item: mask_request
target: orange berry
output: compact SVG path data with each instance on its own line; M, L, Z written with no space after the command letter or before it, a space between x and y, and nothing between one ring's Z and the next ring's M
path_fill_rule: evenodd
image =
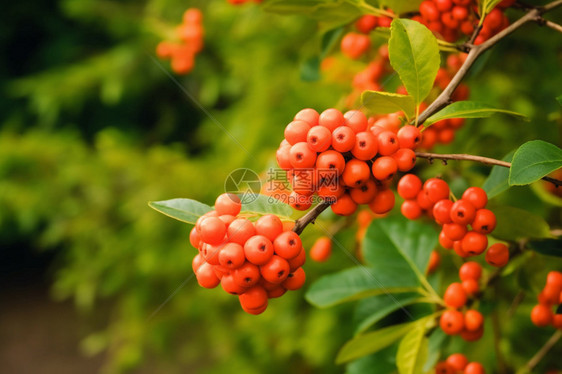
M553 319L553 314L551 309L547 306L542 304L538 304L532 309L531 314L531 320L536 326L541 327L545 327L551 324Z
M462 307L466 304L467 298L466 292L462 286L462 283L454 282L449 285L446 290L444 296L444 300L446 304L451 307L458 308Z
M317 262L324 262L328 260L331 255L332 249L332 242L330 238L326 237L322 237L318 239L313 245L310 251L310 255L311 259Z
M447 310L441 315L440 322L440 326L445 333L449 335L454 335L458 334L462 332L464 327L464 320L463 315L460 311L454 310Z
M498 267L503 267L508 263L509 259L509 249L505 244L501 243L496 243L489 247L486 253L485 258L488 263L493 266Z
M468 363L468 360L464 354L460 353L454 353L456 354L451 354L446 360L446 361L453 369L457 371L461 371L464 370Z
M484 318L481 313L475 310L467 310L464 317L465 330L473 332L479 330L483 325L484 321Z

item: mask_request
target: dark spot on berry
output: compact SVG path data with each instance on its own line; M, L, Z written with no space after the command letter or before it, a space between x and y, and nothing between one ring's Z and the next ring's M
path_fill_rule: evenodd
M283 270L282 270L278 272L278 277L281 278L284 276L285 271Z
M244 278L244 280L247 284L248 283L252 282L252 278L251 277L248 277Z
M464 217L464 213L461 211L460 211L456 214L460 217L463 218Z
M338 140L344 140L345 138L346 137L342 134L339 134L337 137Z
M294 239L290 239L292 240L288 240L290 241L288 242L290 246L294 246L296 243Z
M228 265L232 265L232 261L230 260L228 260L227 263Z
M296 157L298 160L302 160L304 157L302 153L297 153Z
M316 136L312 136L314 137L311 137L311 142L314 144L318 142L318 138Z
M359 147L361 148L365 148L367 144L366 143L365 141L360 141L359 143Z

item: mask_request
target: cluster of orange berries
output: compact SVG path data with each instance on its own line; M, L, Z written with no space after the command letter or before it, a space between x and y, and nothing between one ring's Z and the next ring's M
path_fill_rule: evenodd
M464 313L459 309L464 307L470 297L474 297L480 290L479 282L482 274L482 268L480 264L471 261L463 264L459 270L459 277L462 282L455 282L450 284L445 291L443 298L445 303L449 309L445 310L440 318L440 326L445 333L449 335L460 335L465 341L475 341L482 337L484 330L484 318L481 313L473 309L468 309Z
M302 266L307 258L300 237L287 226L276 215L264 215L254 222L239 216L241 209L241 203L238 197L232 194L222 194L216 199L215 210L207 213L199 218L190 233L190 243L200 251L192 260L192 266L198 282L203 288L215 288L220 284L225 292L238 296L242 309L248 313L257 315L265 311L268 304L268 299L280 297L288 290L296 290L302 287L305 281L305 273Z
M281 143L276 155L279 166L286 171L293 190L289 198L289 204L297 210L307 210L312 205L314 194L330 202L332 211L338 215L347 216L353 214L360 204L367 204L374 213L383 214L394 208L395 196L389 186L394 176L398 171L407 172L415 165L416 157L413 150L421 140L420 130L414 126L406 125L394 132L376 124L370 127L366 116L361 111L352 110L342 114L339 110L330 108L320 114L313 109L305 109L296 114L293 121L287 125L284 132L285 138Z
M509 249L505 244L499 243L494 244L488 248L488 235L496 228L496 218L493 212L485 208L488 199L485 191L478 187L470 187L463 193L462 198L456 201L450 200L450 189L446 182L438 178L430 178L424 184L415 174L405 174L398 183L397 191L400 196L405 199L401 206L401 212L407 218L413 220L420 218L424 213L431 218L442 227L439 237L439 242L444 249L452 249L460 256L464 258L479 255L486 251L486 260L491 266L501 267L505 266L509 259Z
M468 36L472 34L479 23L478 6L476 1L472 0L425 0L420 5L419 9L420 15L411 18L423 24L440 37L449 42L454 42L464 35ZM502 30L509 25L509 20L502 10L514 4L515 0L504 0L485 17L480 32L474 42L477 45L482 43Z
M562 272L556 271L551 271L547 276L545 287L538 296L539 303L531 310L531 320L537 327L545 327L551 325L558 329L562 329ZM552 310L554 306L557 306L557 310L554 314Z
M193 69L195 62L195 56L203 49L203 31L202 22L203 16L200 10L195 8L191 8L186 10L183 16L183 22L176 29L176 34L180 42L173 42L163 41L158 44L156 50L157 56L162 59L171 59L171 67L174 72L178 74L187 74Z
M359 33L355 32L349 32L341 39L340 48L343 54L353 59L357 59L359 58L368 51L371 45L371 41L368 35L371 31L378 27L388 28L393 20L389 17L379 17L372 15L364 15L356 21L355 25Z
M469 362L467 358L464 354L460 353L455 353L448 356L446 360L438 363L435 368L435 374L455 374L459 373L466 374L485 374L486 372L482 364L478 362Z

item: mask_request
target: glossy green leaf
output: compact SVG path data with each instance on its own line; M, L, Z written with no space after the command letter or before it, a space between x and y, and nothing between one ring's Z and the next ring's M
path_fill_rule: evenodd
M195 223L199 217L212 210L210 206L191 199L179 198L163 201L149 202L148 205L155 210L161 213L177 220L191 224L195 224Z
M497 225L492 234L495 238L506 240L517 240L527 238L539 239L552 237L548 223L541 217L525 210L508 206L503 206L491 209L496 214Z
M539 253L546 255L558 257L562 257L562 239L547 239L545 240L532 240L527 243L528 247Z
M248 195L241 196L242 205L241 214L259 214L257 215L272 214L276 215L282 218L289 218L293 212L292 208L288 205L268 196L259 194L255 195Z
M363 245L364 256L366 261L371 265L381 264L385 267L389 266L404 269L399 273L395 273L403 276L407 273L414 273L421 283L427 282L424 275L429 259L430 254L437 244L438 236L432 226L421 222L408 220L401 215L396 215L380 220L374 220L369 227L366 234Z
M356 326L355 332L358 333L364 331L391 313L417 302L423 301L422 296L417 293L396 293L392 294L384 294L362 299L356 306L353 319Z
M396 360L398 370L400 374L422 374L424 364L427 358L428 350L428 340L425 336L426 331L425 320L420 320L402 339L399 345Z
M449 336L444 333L442 329L435 329L428 338L428 350L427 359L424 365L424 372L429 372L437 363L441 355L443 347L447 344L447 340Z
M380 350L375 353L362 357L351 362L346 367L346 374L361 374L372 373L374 368L376 368L376 374L392 374L396 373L396 362L395 364L396 357L397 345L391 345Z
M484 0L480 2L480 14L488 14L503 0Z
M344 31L344 27L338 27L333 29L329 30L323 34L321 44L321 50L320 57L323 58L327 57L332 50L337 44L337 43Z
M395 342L408 333L417 322L412 322L392 326L391 326L357 336L348 342L342 347L337 356L336 361L337 364L341 364L379 351Z
M487 193L489 199L494 197L506 190L510 187L508 182L509 176L509 168L504 167L496 165L492 167L491 171L488 177L483 184L482 187ZM504 161L511 162L513 155L515 151L512 151L505 156L502 160Z
M303 61L300 67L300 77L302 81L309 82L317 81L321 78L320 69L320 60L318 56L313 56Z
M411 272L403 273L408 270L401 266L395 266L395 264L387 264L387 266L382 265L370 267L361 266L355 267L322 277L311 285L305 296L310 303L318 307L326 307L341 303L375 295L405 292L414 292L419 289L419 283L414 274ZM399 277L395 274L402 274Z
M529 184L538 180L552 172L562 167L562 149L552 144L539 140L535 140L523 144L514 154L509 176L509 185L524 185Z
M399 75L403 83L409 94L413 99L416 105L420 103L426 98L433 86L434 82L440 63L440 57L438 43L433 33L420 23L412 20L404 19L394 19L391 25L391 36L389 40L389 49L390 63Z
M487 118L497 113L501 113L525 119L528 119L525 115L515 112L501 109L497 109L483 103L471 101L459 101L451 104L429 117L424 124L426 127L434 123L445 119L458 118Z
M385 114L400 111L404 112L408 119L414 115L415 115L416 105L412 97L411 96L379 91L364 91L361 96L363 106L370 112L374 114Z

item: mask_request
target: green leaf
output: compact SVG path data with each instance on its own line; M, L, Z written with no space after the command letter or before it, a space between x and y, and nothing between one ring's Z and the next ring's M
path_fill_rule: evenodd
M411 96L379 91L364 91L361 96L363 106L369 111L375 114L385 114L399 111L403 111L408 119L414 115L415 115L416 105L412 97Z
M442 329L435 329L431 334L428 339L428 352L427 359L424 365L424 372L430 372L433 367L435 366L438 361L441 354L442 349L447 342L449 336L444 333Z
M389 264L385 266L366 267L362 266L355 267L322 277L312 284L305 296L310 303L318 307L326 307L341 303L375 295L408 292L416 292L419 288L419 283L415 276L412 272L404 273L405 269L401 266L394 266L394 264ZM401 277L396 275L401 273Z
M432 32L420 23L412 20L404 19L394 19L391 25L391 36L389 40L389 49L390 63L399 75L405 87L414 100L416 106L426 98L433 86L434 82L440 63L439 47L436 39Z
M302 81L309 82L317 81L321 78L320 69L320 60L318 56L312 56L303 62L300 67L300 77Z
M278 216L283 219L283 218L287 219L291 216L293 211L291 207L288 205L268 196L259 194L251 195L246 195L241 198L242 203L241 214L250 214L248 215L256 214L260 215L273 214Z
M561 106L562 106L562 95L561 95L556 98L556 99Z
M398 370L400 374L422 374L424 364L427 358L428 350L428 340L425 336L426 331L425 320L419 320L408 334L403 337L399 345L396 360Z
M413 273L422 284L428 283L424 275L431 252L437 244L438 236L432 226L416 221L408 220L401 215L397 215L380 220L374 220L368 228L363 245L365 259L369 264L385 267L389 266L404 269L400 273L402 277L408 273Z
M392 294L383 294L363 299L358 304L355 310L353 319L356 325L355 334L364 331L371 326L376 323L389 314L397 310L412 304L423 301L420 294L416 293L396 293Z
M395 361L396 357L397 345L391 345L373 354L360 358L349 363L346 368L346 374L359 374L372 373L374 368L376 368L376 374L395 374L396 370L396 365Z
M391 326L357 336L349 341L342 347L337 356L336 361L337 364L341 364L370 354L377 352L395 342L410 331L417 322L411 322L392 326Z
M337 43L344 31L344 27L339 27L329 30L323 34L321 42L321 51L320 56L322 59L329 55L331 51Z
M195 224L195 223L199 217L212 210L210 206L191 199L178 198L164 201L150 202L147 204L152 208L161 213L177 220L191 224Z
M546 255L558 257L562 257L562 239L547 239L545 240L533 240L528 242L527 246L539 253Z
M508 206L502 206L493 209L498 224L492 234L495 238L506 240L517 240L527 238L539 239L546 238L552 238L549 225L542 217L521 209Z
M515 112L501 109L497 109L483 103L471 101L459 101L451 104L434 114L426 120L424 124L426 127L434 123L445 119L458 118L487 118L497 113L501 113L527 119L525 115Z
M504 167L495 165L492 169L488 177L483 184L482 187L487 193L489 199L493 198L509 188L510 187L508 182L509 174L509 168ZM502 160L507 162L511 162L513 155L515 151L512 151L505 156Z
M480 4L480 14L488 14L503 0L482 0Z
M515 152L510 170L509 181L509 185L524 185L529 184L538 180L552 172L562 167L562 150L553 144L538 140L534 140L524 144Z

